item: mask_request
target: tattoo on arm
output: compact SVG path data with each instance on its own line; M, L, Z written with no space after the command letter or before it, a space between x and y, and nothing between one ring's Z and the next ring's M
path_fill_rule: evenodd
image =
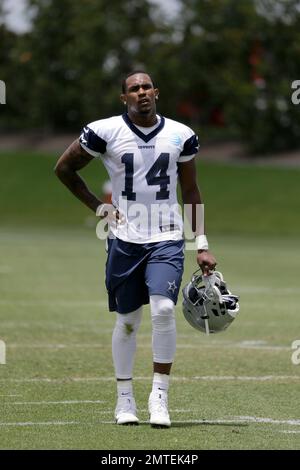
M94 158L84 150L81 146L78 139L69 146L59 159L57 163L56 168L66 166L76 171L80 170L90 162Z
M91 192L82 178L78 173L78 171L86 166L94 158L84 150L81 146L77 138L62 155L59 159L54 170L59 179L65 184L72 193L88 207L96 213L97 208L102 202Z

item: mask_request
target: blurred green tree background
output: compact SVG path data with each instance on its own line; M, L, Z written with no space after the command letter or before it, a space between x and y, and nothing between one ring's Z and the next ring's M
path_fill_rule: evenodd
M3 1L0 0L0 79L5 81L7 86L7 104L1 107L0 131L36 130L48 132L80 131L81 127L88 122L122 112L118 97L123 76L131 70L143 68L150 73L160 88L162 98L158 106L161 113L192 126L208 139L240 139L252 153L268 153L300 147L300 107L291 103L292 82L300 78L300 0L177 0L181 11L170 20L152 0L26 0L33 14L32 26L29 32L19 34L9 31L3 19Z

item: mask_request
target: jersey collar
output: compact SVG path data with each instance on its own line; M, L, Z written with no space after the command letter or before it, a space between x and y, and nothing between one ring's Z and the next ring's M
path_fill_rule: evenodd
M161 119L160 123L159 124L153 131L148 134L145 134L136 127L130 119L127 113L125 113L121 116L127 125L132 131L133 132L146 143L148 142L156 136L163 128L165 124L165 120L163 116L159 115Z

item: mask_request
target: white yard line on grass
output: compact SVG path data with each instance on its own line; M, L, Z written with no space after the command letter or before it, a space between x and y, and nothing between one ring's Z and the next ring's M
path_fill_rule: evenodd
M287 376L279 376L270 375L266 376L196 376L186 380L193 380L216 381L257 381L259 382L283 380L283 381L290 380L300 380L300 374L299 376L295 375Z
M278 288L263 286L237 286L236 288L235 286L235 291L239 293L252 294L266 294L279 295L283 294L284 295L295 294L300 292L300 288L298 287L282 287Z
M39 299L34 299L30 300L22 299L18 299L14 300L10 299L0 299L0 306L19 306L24 307L29 306L27 307L38 306L96 306L107 306L109 302L102 300L66 300L44 299L45 300Z
M291 346L275 345L264 345L259 342L255 343L255 341L243 341L241 342L233 342L229 343L217 342L206 344L197 343L193 344L177 344L177 349L190 349L213 348L215 349L220 348L228 348L249 349L267 351L291 351ZM86 344L74 343L64 344L56 343L58 344L37 343L33 344L19 343L7 344L7 348L20 349L73 349L71 348L80 349L100 349L107 348L107 344L103 345L97 343L91 344ZM147 344L143 343L143 348L152 348L151 343ZM109 329L106 333L111 333L113 329ZM101 334L105 331L101 330ZM143 335L148 337L150 335Z
M264 346L246 345L241 343L237 343L234 345L230 345L226 347L234 348L235 347L241 349L249 349L265 351L291 351L291 347L289 346Z
M201 419L197 420L193 419L181 420L172 420L172 424L188 424L211 425L221 424L228 425L266 424L279 425L283 425L300 426L300 419L286 419L280 420L278 419L249 416L238 416L233 418L221 419ZM0 426L4 427L7 426L49 426L72 425L83 425L81 426L92 425L97 426L100 424L115 424L114 420L106 421L100 421L96 420L95 422L89 423L74 421L60 421L38 422L0 422ZM149 424L149 421L140 421L140 423ZM297 431L281 431L284 432L299 432Z
M188 377L172 376L172 381L181 382L208 381L249 381L258 382L287 381L291 380L300 381L300 375L288 375L282 376L278 375L254 376L213 376L198 376ZM108 377L76 377L54 378L41 377L29 378L10 378L0 379L0 382L21 383L59 383L82 382L114 382L116 377L110 376ZM135 377L135 381L151 381L154 379L150 376L148 377Z
M66 401L44 401L24 402L5 402L5 406L8 405L59 405L63 404L64 405L85 404L103 404L106 402L102 400L68 400Z
M279 431L280 433L291 434L300 434L300 430L283 430Z
M16 427L23 426L52 426L71 425L78 425L83 423L72 421L68 421L70 422L64 421L55 421L53 422L13 422L1 423L0 421L0 426L4 427L7 426L18 426Z
M282 424L286 424L294 426L300 426L300 419L289 419L283 420L268 418L255 417L247 416L237 416L239 417L234 417L242 421L250 422L254 423L273 424L279 425Z
M212 425L217 424L234 425L245 424L243 425L252 424L264 424L283 425L300 426L300 420L281 420L269 418L253 417L236 417L231 419L203 419L195 420L197 419L177 420L172 420L172 424L199 424L206 425L204 424ZM115 421L100 421L101 424L113 424ZM147 421L140 421L140 423L150 423ZM297 433L300 431L289 431Z
M193 413L197 412L196 410L188 409L169 409L170 413ZM102 410L100 409L95 411L95 414L113 414L113 409L107 410ZM149 412L147 407L147 409L145 408L143 409L139 408L138 411L140 413L144 413L148 414Z
M106 345L96 344L58 344L60 343L54 344L17 344L14 343L7 345L7 349L11 348L14 349L49 349L53 350L58 349L70 349L74 348L85 349L100 349L107 348L107 346Z
M10 328L15 330L26 329L31 331L35 328L37 328L61 330L66 328L66 325L59 322L43 320L35 320L27 319L26 322L17 321L15 322L8 321L6 322L1 322L1 328L2 332L6 329ZM111 328L103 328L103 322L97 321L87 321L85 322L75 322L69 325L69 331L75 331L81 328L96 328L98 334L111 334L114 325L112 325L109 322L106 326Z
M0 395L0 397L20 397L24 395L19 394L8 394L6 395Z

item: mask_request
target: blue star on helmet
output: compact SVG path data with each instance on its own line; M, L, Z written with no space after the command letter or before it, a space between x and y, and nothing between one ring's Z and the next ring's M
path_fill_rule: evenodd
M173 294L176 291L177 287L175 283L175 280L171 282L168 281L169 286L167 290L169 291L170 290Z

